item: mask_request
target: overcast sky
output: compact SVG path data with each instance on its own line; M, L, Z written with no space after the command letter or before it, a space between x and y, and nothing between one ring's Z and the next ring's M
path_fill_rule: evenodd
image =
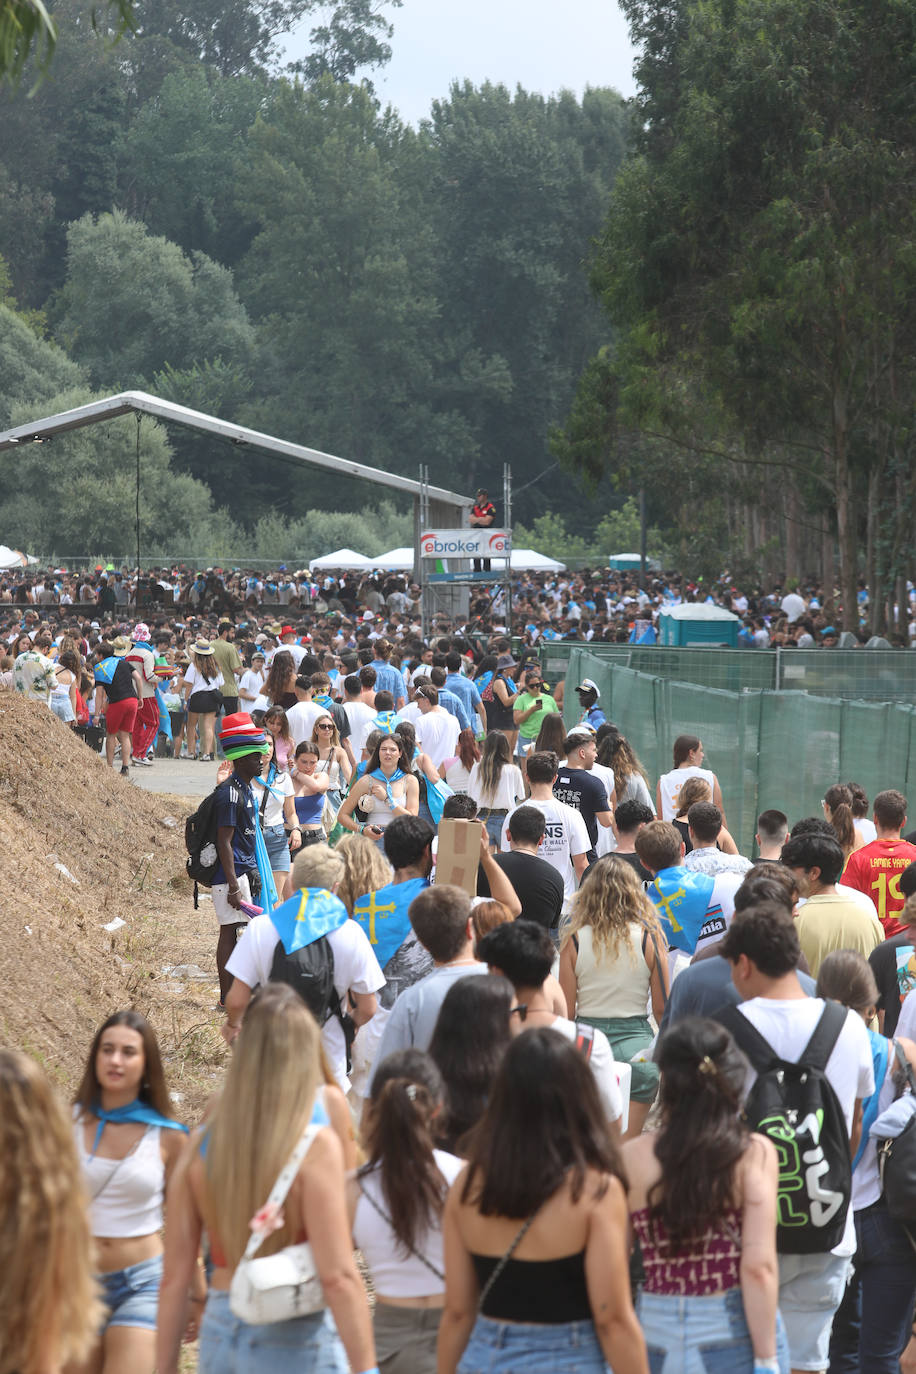
M478 85L487 80L550 95L566 87L581 95L586 86L612 86L625 96L633 95L633 56L623 16L615 0L405 0L402 8L388 11L394 25L392 63L373 76L380 99L395 106L403 118L415 124L428 114L433 99L447 96L451 80L467 78ZM299 45L290 43L291 55Z

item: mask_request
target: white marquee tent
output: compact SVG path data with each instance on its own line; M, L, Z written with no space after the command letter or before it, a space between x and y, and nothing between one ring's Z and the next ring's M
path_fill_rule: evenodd
M564 564L530 549L512 549L510 556L510 566L512 570L561 571L565 570ZM386 570L399 571L408 571L414 568L414 554L412 548L402 546L369 560L373 567ZM493 558L492 563L501 569L504 559Z
M368 570L375 566L372 560L352 550L343 548L318 558L310 560L309 567L310 571L321 570Z
M20 551L12 549L4 545L0 545L0 570L4 570L22 567L37 563L37 559L26 555Z

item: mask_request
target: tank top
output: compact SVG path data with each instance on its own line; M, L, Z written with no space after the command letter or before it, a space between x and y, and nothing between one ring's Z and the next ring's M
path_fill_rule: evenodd
M688 778L701 777L709 783L711 795L715 785L715 775L709 770L692 765L675 769L663 775L659 780L659 785L662 813L661 819L671 822L675 819L678 809L678 800L681 788Z
M674 1252L663 1225L657 1217L651 1220L648 1207L631 1212L631 1222L640 1244L645 1274L644 1291L648 1293L677 1296L709 1296L722 1294L740 1285L740 1214L734 1209L727 1211L717 1225L693 1242L688 1253Z
M493 691L492 696L482 698L485 711L488 732L497 729L505 731L515 729L512 705L505 705ZM494 688L497 681L501 681L508 693L512 695L515 690L515 684L510 682L500 674L493 677Z
M327 774L329 781L329 791L341 791L342 782L341 767L335 756L325 759L319 758L316 767L315 771Z
M294 798L294 803L297 819L302 827L317 828L320 824L322 819L325 801L325 793L302 794Z
M444 1276L444 1262L441 1224L437 1221L417 1243L416 1249L423 1258L411 1252L405 1254L388 1220L389 1210L384 1199L377 1171L358 1176L360 1195L357 1202L353 1228L354 1238L365 1259L375 1289L382 1297L407 1298L431 1296L444 1291L444 1277L438 1279L433 1270ZM437 1149L433 1152L436 1164L446 1183L450 1185L463 1167L462 1161L452 1154Z
M643 928L635 923L628 927L626 937L616 957L602 949L596 957L591 928L585 925L576 932L579 945L576 957L577 1011L578 1016L597 1018L616 1018L646 1016L649 992L650 972L642 950Z
M120 1160L90 1155L86 1148L84 1125L78 1119L74 1121L74 1132L84 1179L89 1198L92 1235L106 1238L126 1238L156 1234L162 1228L165 1174L160 1145L161 1129L157 1126L149 1126L129 1154Z

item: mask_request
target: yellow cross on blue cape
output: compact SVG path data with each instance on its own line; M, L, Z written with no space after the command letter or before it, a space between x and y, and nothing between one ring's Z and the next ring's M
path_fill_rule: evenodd
M342 901L326 888L304 888L296 891L293 896L275 908L269 915L286 953L290 954L341 927L348 918L347 910Z

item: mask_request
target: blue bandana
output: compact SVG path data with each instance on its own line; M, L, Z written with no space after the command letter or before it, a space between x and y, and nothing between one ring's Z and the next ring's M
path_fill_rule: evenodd
M109 1123L138 1122L187 1133L189 1128L174 1119L164 1116L148 1104L137 1099L123 1106L108 1110L97 1104L92 1107L92 1114L96 1116L99 1122L92 1148L92 1156L96 1153L105 1125Z
M402 769L398 767L389 779L380 768L374 771L370 776L385 784L386 788L386 798L389 805L393 808L395 804L391 784L404 777L405 775Z
M708 914L714 886L713 877L678 866L659 871L646 893L656 908L669 945L692 955L695 950Z

